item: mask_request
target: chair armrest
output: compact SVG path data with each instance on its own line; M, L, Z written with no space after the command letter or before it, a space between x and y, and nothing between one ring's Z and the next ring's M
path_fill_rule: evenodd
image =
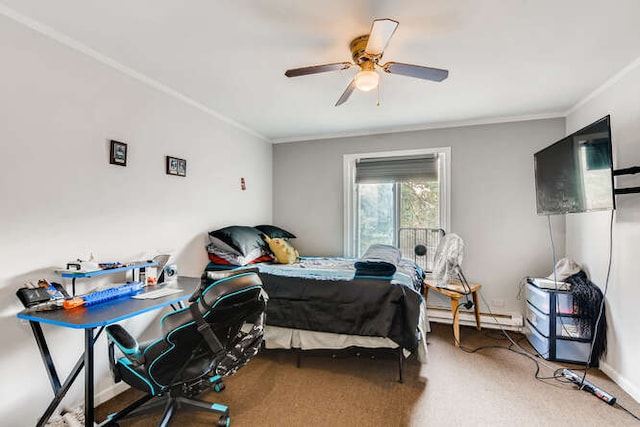
M130 360L136 366L144 363L144 356L136 339L132 336L119 324L111 325L106 328L110 343L114 343L126 358Z

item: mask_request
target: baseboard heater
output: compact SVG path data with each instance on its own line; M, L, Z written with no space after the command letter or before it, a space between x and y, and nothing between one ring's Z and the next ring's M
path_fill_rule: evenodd
M520 332L523 326L523 316L519 313L491 313L480 312L481 328L498 329L502 328L507 330ZM438 307L427 307L427 312L429 321L437 323L444 323L453 324L453 316L450 308ZM460 325L471 326L476 326L475 314L471 311L460 310L459 315L459 321Z

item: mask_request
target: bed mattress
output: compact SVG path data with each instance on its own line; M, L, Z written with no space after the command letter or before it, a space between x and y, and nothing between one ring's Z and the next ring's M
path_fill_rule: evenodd
M346 349L351 347L368 348L384 348L395 349L400 346L392 340L385 337L376 337L330 333L280 327L265 325L265 348L270 349L299 349L303 350ZM419 339L416 353L418 361L423 364L427 363L428 358L427 341L427 334L430 330L426 309L423 303L420 312L419 329ZM410 353L406 350L404 355L408 357Z
M418 328L422 298L420 294L423 273L413 261L402 259L393 277L355 277L354 258L302 257L294 264L285 265L266 263L251 265L252 269L257 267L268 297L266 322L268 326L297 330L319 332L362 337L385 338L409 351L417 350L420 339ZM211 263L206 270L216 270L220 267Z

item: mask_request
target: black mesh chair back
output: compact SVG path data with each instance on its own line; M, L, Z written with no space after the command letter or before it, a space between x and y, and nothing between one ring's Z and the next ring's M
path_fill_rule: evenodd
M254 272L237 273L232 272L213 282L203 279L201 286L190 298L189 306L166 314L159 320L163 336L147 344L140 344L119 325L112 325L107 328L110 344L110 360L116 381L123 380L131 386L147 393L144 398L114 416L114 421L134 412L140 413L142 405L155 396L175 401L164 402L166 425L171 417L173 410L167 416L166 412L181 403L205 409L214 408L213 412L222 413L223 422L228 422L228 408L221 406L225 410L215 410L216 405L192 399L195 395L210 387L220 392L224 387L221 377L234 373L258 351L261 345L266 299L259 277ZM122 356L116 360L114 347L119 348Z

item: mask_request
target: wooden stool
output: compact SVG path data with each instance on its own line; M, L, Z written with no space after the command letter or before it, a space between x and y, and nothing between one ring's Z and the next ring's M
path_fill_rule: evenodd
M480 284L474 284L470 283L467 287L458 282L452 282L448 284L446 288L442 287L438 287L430 283L425 278L424 285L424 292L425 304L430 289L440 294L447 296L451 299L451 307L453 315L453 328L455 340L455 346L459 346L460 342L459 309L459 300L470 293L472 294L473 299L477 330L481 330L480 317L478 305L478 297L477 293L481 286Z

